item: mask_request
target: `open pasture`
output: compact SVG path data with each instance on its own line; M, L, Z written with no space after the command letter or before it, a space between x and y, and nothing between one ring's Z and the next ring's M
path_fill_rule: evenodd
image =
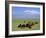
M21 31L32 30L40 30L40 21L37 19L31 19L33 20L29 19L28 20L20 19L14 19L16 20L12 20L12 31ZM22 28L21 26L19 29L18 25L20 24L24 24L24 20L25 22L25 24L30 21L32 23L33 21L34 25L33 24L31 28L25 27ZM37 25L36 23L37 21Z

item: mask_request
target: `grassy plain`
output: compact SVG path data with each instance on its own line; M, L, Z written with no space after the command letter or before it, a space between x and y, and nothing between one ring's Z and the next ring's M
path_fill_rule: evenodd
M30 30L40 30L40 20L38 19L25 19L27 20L21 19L15 19L13 20L12 21L12 31L21 31L25 30L23 31ZM24 27L26 28L18 28L18 26L17 25L25 23L24 22L25 20L27 24L28 21L33 22L35 23L37 20L38 24L35 24L31 27L33 28Z

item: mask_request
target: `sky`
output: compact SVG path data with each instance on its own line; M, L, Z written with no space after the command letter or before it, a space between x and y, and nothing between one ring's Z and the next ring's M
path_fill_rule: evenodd
M40 15L40 8L36 7L38 8L34 7L12 7L12 16L15 18L23 18L21 19L26 18L28 18L35 17Z

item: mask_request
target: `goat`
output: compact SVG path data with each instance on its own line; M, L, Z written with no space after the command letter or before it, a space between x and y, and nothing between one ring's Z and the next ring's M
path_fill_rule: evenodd
M20 25L17 26L20 27L21 27L21 23Z
M26 24L26 28L27 27L31 28L32 24Z

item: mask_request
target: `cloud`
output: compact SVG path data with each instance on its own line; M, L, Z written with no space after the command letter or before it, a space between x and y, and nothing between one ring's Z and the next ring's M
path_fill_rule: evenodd
M27 14L39 14L39 11L33 10L25 10L24 12Z
M31 12L31 10L26 10L23 12Z

